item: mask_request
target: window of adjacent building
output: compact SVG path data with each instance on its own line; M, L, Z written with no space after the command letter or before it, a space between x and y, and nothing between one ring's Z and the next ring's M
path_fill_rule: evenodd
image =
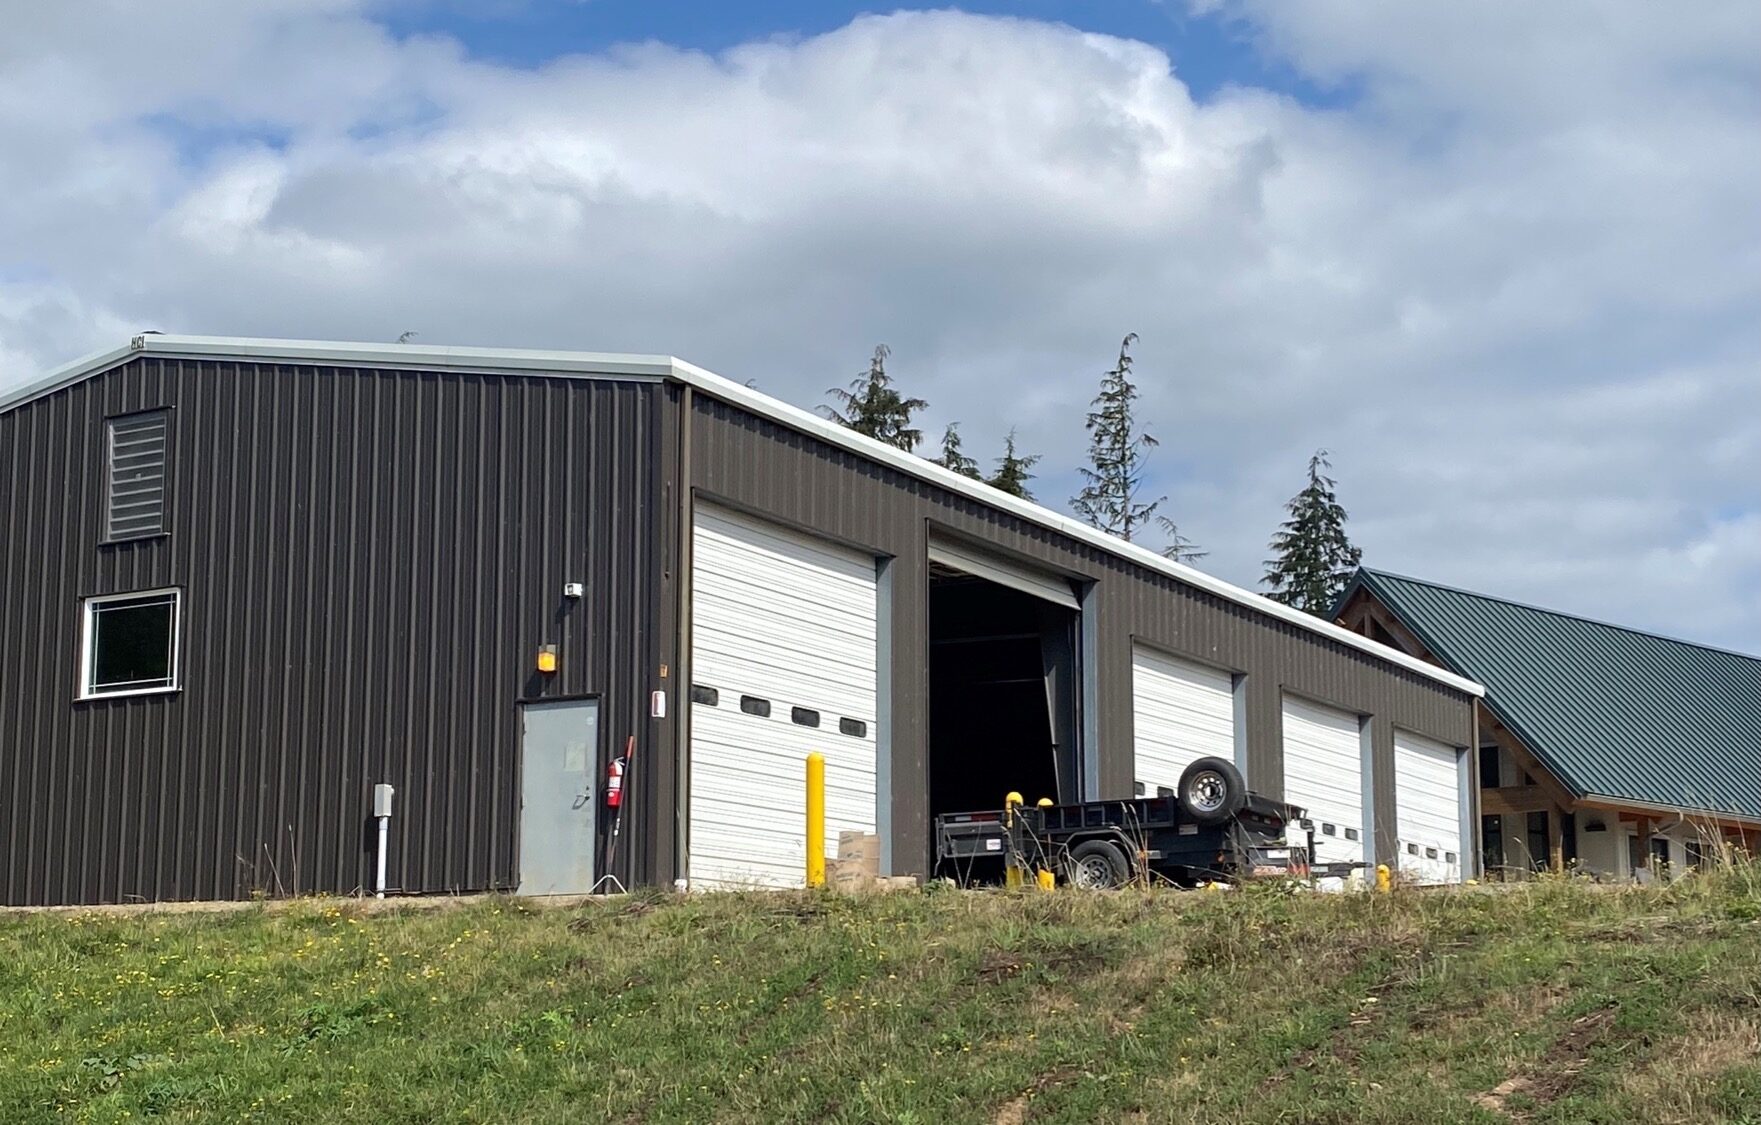
M1654 871L1666 877L1671 862L1669 838L1658 836L1653 836L1650 843Z
M1699 840L1690 839L1684 842L1684 861L1688 866L1699 869L1704 869L1709 866L1708 857L1706 850Z
M1502 828L1503 820L1501 816L1494 815L1481 817L1481 827L1483 867L1488 874L1497 877L1501 877L1501 870L1505 865Z
M1482 788L1497 788L1501 786L1499 748L1495 745L1480 747L1480 784Z
M1548 839L1548 814L1544 811L1535 811L1527 814L1525 825L1531 868L1535 871L1542 871L1547 869L1551 862L1550 849Z
M168 411L161 410L110 418L106 423L107 479L106 539L116 540L159 534L165 531L165 491L168 436Z
M180 592L174 589L87 598L83 607L82 696L89 697L171 690L176 689L180 615Z

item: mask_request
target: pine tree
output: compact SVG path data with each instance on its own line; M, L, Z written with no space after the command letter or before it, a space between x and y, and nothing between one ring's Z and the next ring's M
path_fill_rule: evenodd
M948 423L942 439L942 451L940 457L932 458L932 462L959 474L977 480L983 479L976 461L962 452L961 441L957 428L957 423Z
M1011 430L1005 438L1005 453L998 458L996 471L985 481L989 485L1013 496L1030 501L1035 499L1025 484L1035 476L1030 470L1041 458L1039 454L1023 455L1017 452L1015 431Z
M1176 562L1190 564L1207 557L1208 553L1182 534L1173 520L1165 516L1157 515L1156 521L1163 531L1167 541L1161 552L1163 556Z
M1136 428L1133 405L1138 393L1131 376L1132 359L1128 350L1139 338L1134 332L1124 337L1115 367L1104 374L1084 425L1091 435L1090 465L1080 468L1086 484L1071 502L1074 511L1093 526L1130 541L1167 498L1144 502L1138 500L1147 450L1159 444L1153 436Z
M867 372L853 380L848 389L834 388L827 391L839 405L822 407L828 418L853 430L909 452L914 451L922 439L921 431L910 426L912 413L928 408L928 402L915 398L904 398L894 386L884 367L890 351L884 344L876 346Z
M1361 558L1361 550L1351 544L1345 530L1346 512L1336 499L1336 482L1323 472L1330 468L1327 449L1318 450L1309 461L1307 486L1285 505L1290 516L1272 538L1269 546L1275 556L1264 563L1268 568L1263 580L1272 599L1324 618L1349 581Z

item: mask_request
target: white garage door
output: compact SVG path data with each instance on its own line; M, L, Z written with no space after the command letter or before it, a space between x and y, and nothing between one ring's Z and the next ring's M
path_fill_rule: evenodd
M1461 880L1462 834L1457 750L1445 744L1411 733L1395 731L1395 793L1399 846L1398 867L1404 879L1426 884L1456 882Z
M1318 862L1356 862L1365 860L1362 752L1359 717L1354 714L1286 695L1282 710L1286 800L1305 809L1315 826Z
M834 855L840 830L874 831L876 815L876 559L746 516L702 505L694 515L688 873L692 887L799 886L805 881L804 779L806 754L817 750L826 756L827 856Z
M1184 768L1199 757L1213 755L1233 761L1236 756L1233 677L1230 673L1169 656L1141 646L1133 646L1133 692L1135 779L1147 796L1155 796L1159 788L1175 789Z

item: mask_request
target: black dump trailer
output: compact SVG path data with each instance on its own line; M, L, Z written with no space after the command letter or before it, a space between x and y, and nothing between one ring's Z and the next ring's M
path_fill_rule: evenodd
M1053 872L1061 880L1080 887L1100 889L1124 886L1131 881L1165 882L1184 887L1256 877L1308 879L1312 876L1313 835L1299 808L1249 792L1237 768L1225 759L1206 757L1190 764L1173 794L1128 799L944 814L936 819L937 873L963 883L1000 881L1012 863L1031 880L1040 869Z

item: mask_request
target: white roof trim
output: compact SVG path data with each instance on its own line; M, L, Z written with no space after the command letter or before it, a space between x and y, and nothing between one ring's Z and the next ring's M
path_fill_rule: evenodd
M1405 669L1475 697L1484 696L1484 688L1477 683L1321 619L1226 582L1036 504L1012 496L689 363L672 357L589 352L449 347L418 344L384 344L148 334L136 337L128 347L98 353L56 370L0 400L3 411L96 374L141 353L203 358L230 358L315 363L501 371L520 371L569 376L609 375L675 379L749 411L1091 546Z

